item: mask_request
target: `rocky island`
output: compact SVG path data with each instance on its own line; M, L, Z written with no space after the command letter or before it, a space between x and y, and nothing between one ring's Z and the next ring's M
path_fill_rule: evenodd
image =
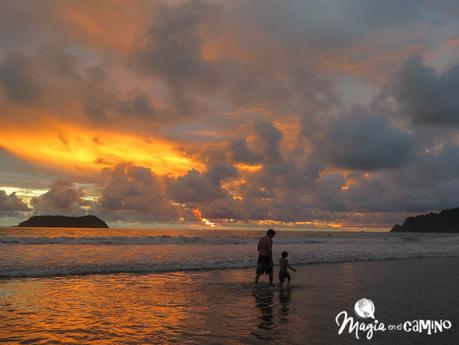
M459 208L452 209L445 209L438 213L431 213L424 215L420 215L406 218L402 225L395 225L391 230L391 232L427 232L450 233L455 233L459 232Z
M27 220L22 222L17 226L22 227L58 227L81 228L108 228L108 225L104 221L97 217L92 215L83 216L79 217L61 216L52 216L46 215L44 216L32 216Z

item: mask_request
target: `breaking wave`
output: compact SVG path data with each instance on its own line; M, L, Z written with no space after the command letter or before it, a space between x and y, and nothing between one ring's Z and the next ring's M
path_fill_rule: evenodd
M5 236L0 239L0 278L49 277L122 273L131 274L184 271L241 268L247 268L256 266L256 245L257 237L247 235L214 237L210 236L164 236L53 237L22 237ZM359 236L329 238L325 237L315 238L305 235L275 238L274 257L278 257L281 251L288 250L293 264L310 264L403 259L438 257L459 257L459 236L439 236L435 237L426 235L391 236L383 235L371 238Z

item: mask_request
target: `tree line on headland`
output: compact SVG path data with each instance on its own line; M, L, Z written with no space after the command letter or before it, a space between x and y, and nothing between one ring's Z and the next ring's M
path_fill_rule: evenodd
M459 208L455 208L451 209L447 209L443 210L438 213L434 213L432 212L428 214L411 217L406 218L402 225L396 224L391 230L391 232L427 232L450 233L454 233L459 232Z
M432 212L428 214L415 216L406 218L402 225L396 224L391 230L391 232L425 232L454 233L459 232L459 207L452 209L446 209L436 213ZM108 228L107 224L96 216L88 215L89 216L78 217L56 216L34 216L19 224L20 227L70 227L103 228Z
M58 227L81 228L108 228L108 225L102 220L96 216L90 215L80 217L60 216L55 216L46 215L42 216L33 216L22 222L17 226L22 227Z

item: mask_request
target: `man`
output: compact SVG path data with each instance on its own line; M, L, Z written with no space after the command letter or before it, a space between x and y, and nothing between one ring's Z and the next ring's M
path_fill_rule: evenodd
M271 287L273 284L273 269L272 246L272 239L275 235L275 231L273 229L269 229L266 235L260 238L258 245L258 250L259 254L257 267L256 272L255 283L258 283L261 274L269 274L269 280Z

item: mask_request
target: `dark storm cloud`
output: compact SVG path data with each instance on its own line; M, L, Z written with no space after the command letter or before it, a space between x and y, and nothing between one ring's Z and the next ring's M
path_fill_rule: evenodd
M262 28L277 39L281 40L281 44L296 42L303 40L322 47L327 46L343 46L353 42L367 32L390 28L395 25L399 27L411 24L411 18L418 16L423 9L423 4L418 1L401 1L393 0L382 2L375 0L370 1L364 0L359 0L348 3L337 1L323 1L317 0L309 1L295 0L285 3L272 0L260 1L238 1L238 5L235 11L246 20L251 20L254 26Z
M394 87L393 92L396 99L401 106L400 115L405 116L415 125L434 126L459 126L459 65L454 65L442 72L436 72L433 67L426 66L420 57L413 57L404 63L394 83Z
M1 61L0 66L0 85L11 103L25 106L35 110L42 110L44 107L48 112L61 111L62 104L69 103L68 97L71 95L76 98L81 97L82 92L85 88L83 75L78 69L78 62L74 56L59 48L44 46L32 53L21 50L8 52Z
M47 115L50 121L133 133L146 140L162 133L202 166L174 178L156 175L153 168L124 164L105 170L103 183L95 182L93 188L99 199L94 208L110 219L175 220L190 216L190 209L199 209L203 217L213 219L304 221L317 220L386 225L397 214L435 209L455 205L459 191L457 145L454 130L459 122L459 66L449 66L456 56L459 25L457 20L458 6L455 1L288 1L213 1L145 2L82 3L43 1L38 5L23 1L0 1L0 106L4 123L31 122ZM52 186L49 192L32 200L35 211L77 212L85 205L83 191L69 184ZM10 159L0 156L0 181L6 185L30 183L28 167L11 168ZM390 99L370 99L382 89ZM93 141L95 145L108 147L109 143L102 137ZM417 53L427 59L413 58L400 65L406 56ZM385 84L392 72L391 84Z
M232 155L233 160L237 162L247 163L251 164L255 164L261 161L262 157L253 152L247 145L246 139L237 139L230 142L229 149Z
M246 41L244 36L235 37L241 45L231 49L240 50L249 49L250 58L246 61L239 56L225 53L225 36L220 43L217 36L225 34L225 20L237 19L237 10L232 6L225 7L216 3L211 4L200 1L191 1L173 5L158 5L152 24L129 58L129 66L143 76L149 76L154 80L161 80L168 89L169 103L173 106L173 110L169 115L177 120L204 115L208 121L216 113L221 113L221 108L227 104L234 109L259 105L274 111L295 110L329 105L336 100L329 83L311 70L311 63L306 59L290 63L289 50L283 51L264 46L266 42ZM218 58L206 59L203 55L203 50L210 41L213 45L210 49ZM228 46L233 46L236 42L228 42Z
M412 150L412 141L409 134L399 129L392 127L386 117L360 114L358 112L354 115L344 116L334 119L328 124L326 128L322 128L320 135L321 136L317 143L318 149L321 152L336 166L345 168L361 170L378 170L388 168L396 168L408 163L411 158Z
M129 99L120 101L118 107L120 113L126 114L132 116L140 116L146 118L155 116L156 112L151 102L150 98L146 95L142 93L137 93L139 94L132 95Z
M266 121L261 121L255 124L255 132L259 139L260 147L266 161L271 162L281 161L280 143L282 136L279 130L275 127L270 122Z
M255 139L250 148L246 139L236 139L231 141L229 148L232 158L235 162L239 162L253 164L264 162L265 163L271 163L280 162L282 159L282 155L280 149L280 145L282 138L282 134L270 121L264 120L256 120L251 125L251 133Z
M37 99L39 91L39 86L33 75L33 72L28 60L24 55L17 53L10 53L4 60L0 68L0 82L9 98L13 101L20 103L29 103L34 101Z
M172 85L180 85L189 81L197 81L200 83L212 80L211 66L207 65L202 59L200 52L201 45L198 30L214 14L215 8L200 1L189 1L176 6L160 5L158 8L151 28L146 39L145 45L140 49L138 57L144 69L154 75L158 75L163 79Z
M232 205L241 219L253 220L270 219L285 221L301 221L313 219L313 210L319 206L315 195L319 193L318 188L319 172L323 168L313 155L296 151L278 161L267 161L259 171L244 175L244 183L239 186L236 193L241 197L232 201Z
M215 66L203 60L201 55L202 41L200 33L210 28L211 18L218 14L217 8L201 1L190 1L177 5L169 5L161 4L157 7L153 23L131 61L132 65L141 71L161 80L168 86L170 95L179 113L189 113L195 106L195 101L188 97L188 88L197 88L209 91L216 86L217 80Z
M157 177L150 169L126 164L116 166L112 169L106 169L104 172L105 183L98 206L101 212L104 212L116 218L117 212L121 215L126 214L147 216L151 220L170 220L178 218L177 210L173 207L165 197L163 190Z
M30 210L28 206L20 199L17 197L15 193L12 193L8 195L5 191L1 190L0 191L0 212L7 211L28 211Z
M150 128L155 121L171 121L171 110L166 107L158 108L148 94L134 87L120 90L113 86L111 79L111 64L92 64L88 66L82 66L76 55L66 50L55 47L44 46L32 53L20 50L7 53L0 63L0 90L4 93L5 101L0 105L6 109L12 105L18 105L26 107L32 111L44 112L58 120L82 121L89 120L97 125L120 127ZM27 113L26 115L12 116L11 121L19 120L23 116L31 116ZM138 126L135 120L144 121L143 126ZM36 118L38 122L43 115L39 113ZM131 123L125 119L131 118Z
M322 209L332 211L366 213L370 214L374 213L417 213L448 208L457 207L459 188L459 146L451 143L437 150L429 152L417 152L410 163L400 168L387 171L378 171L367 174L356 172L348 176L353 182L345 189L339 188L344 181L343 177L336 176L336 185L325 188L321 186L317 189L315 200L322 200L315 205L321 205Z
M2 48L15 49L24 44L34 47L42 41L50 41L50 36L56 39L59 37L56 28L53 24L56 24L54 16L55 14L55 1L44 0L39 2L30 2L11 0L0 0L0 40L2 43Z
M81 95L83 99L85 112L90 118L100 125L110 123L119 128L123 128L131 126L139 130L143 128L151 128L154 123L169 123L175 120L175 112L172 107L158 107L152 98L147 92L134 88L121 91L116 89L111 83L110 78L110 71L105 67L101 65L96 65L86 69L81 82L82 91ZM137 126L137 121L140 121L140 126Z
M233 166L224 164L219 164L209 168L207 172L201 173L196 170L191 170L186 174L170 181L168 187L168 194L173 201L193 205L201 203L214 202L215 199L221 199L230 198L228 192L222 186L222 181L228 178L232 178L237 175L237 171Z

